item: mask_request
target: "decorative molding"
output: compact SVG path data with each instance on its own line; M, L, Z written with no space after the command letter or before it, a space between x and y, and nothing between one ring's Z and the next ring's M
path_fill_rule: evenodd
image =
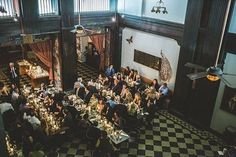
M183 34L184 30L184 25L182 24L155 19L146 17L141 17L130 15L123 14L125 15L123 16L119 16L119 25L122 27L127 27L142 31L146 32L163 36L171 38L176 40L179 45L182 41Z

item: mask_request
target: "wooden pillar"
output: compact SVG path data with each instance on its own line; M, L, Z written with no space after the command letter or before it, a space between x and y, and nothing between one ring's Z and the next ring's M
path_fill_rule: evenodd
M62 79L63 89L65 90L69 90L73 89L74 82L76 81L77 77L77 60L76 47L75 34L69 32L73 29L74 25L74 5L73 0L60 0L61 21L61 45L62 51L61 49L62 55Z
M21 12L21 18L23 26L24 32L26 34L37 33L38 31L37 27L38 23L39 16L38 11L38 1L36 0L21 0L20 2L22 14Z
M199 31L203 5L203 0L189 0L188 3L185 22L184 33L181 47L179 57L175 87L174 98L174 104L173 104L175 109L184 114L189 111L188 110L189 101L188 98L189 92L191 89L191 82L186 76L186 74L190 72L190 70L184 67L184 64L188 62L193 62L194 54L196 50Z

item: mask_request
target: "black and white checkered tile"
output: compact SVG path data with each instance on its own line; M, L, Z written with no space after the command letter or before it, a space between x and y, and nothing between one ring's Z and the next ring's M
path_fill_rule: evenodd
M118 152L118 157L137 157L135 156L142 157L186 157L190 156L196 157L194 156L201 157L213 157L217 156L217 151L221 149L221 145L215 141L210 140L202 138L200 135L194 134L186 128L176 123L175 123L174 119L168 118L158 113L154 120L153 128L149 129L144 127L141 130L138 140L134 142L122 143ZM92 151L88 149L86 143L78 139L71 139L73 140L68 139L59 149L60 157L90 157Z
M77 67L78 77L82 77L83 81L83 82L87 82L91 80L92 78L93 80L96 79L98 76L98 71L92 67L86 64L87 63L82 63L78 62L77 65Z

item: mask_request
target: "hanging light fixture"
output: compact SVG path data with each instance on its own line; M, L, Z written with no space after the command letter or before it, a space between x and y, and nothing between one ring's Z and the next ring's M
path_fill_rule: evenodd
M159 13L168 14L167 8L164 6L164 4L163 0L158 0L155 6L152 7L151 12L155 13Z

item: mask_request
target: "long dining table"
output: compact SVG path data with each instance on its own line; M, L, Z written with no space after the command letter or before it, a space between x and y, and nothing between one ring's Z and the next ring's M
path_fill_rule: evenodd
M99 129L107 132L108 136L112 142L116 145L117 145L129 139L130 137L126 132L120 129L117 129L114 124L110 122L103 116L94 108L90 106L85 104L82 99L81 99L75 95L74 96L73 94L68 96L69 100L73 101L74 107L83 114L84 114L88 113L89 117L89 121L93 124L97 124L95 126Z

